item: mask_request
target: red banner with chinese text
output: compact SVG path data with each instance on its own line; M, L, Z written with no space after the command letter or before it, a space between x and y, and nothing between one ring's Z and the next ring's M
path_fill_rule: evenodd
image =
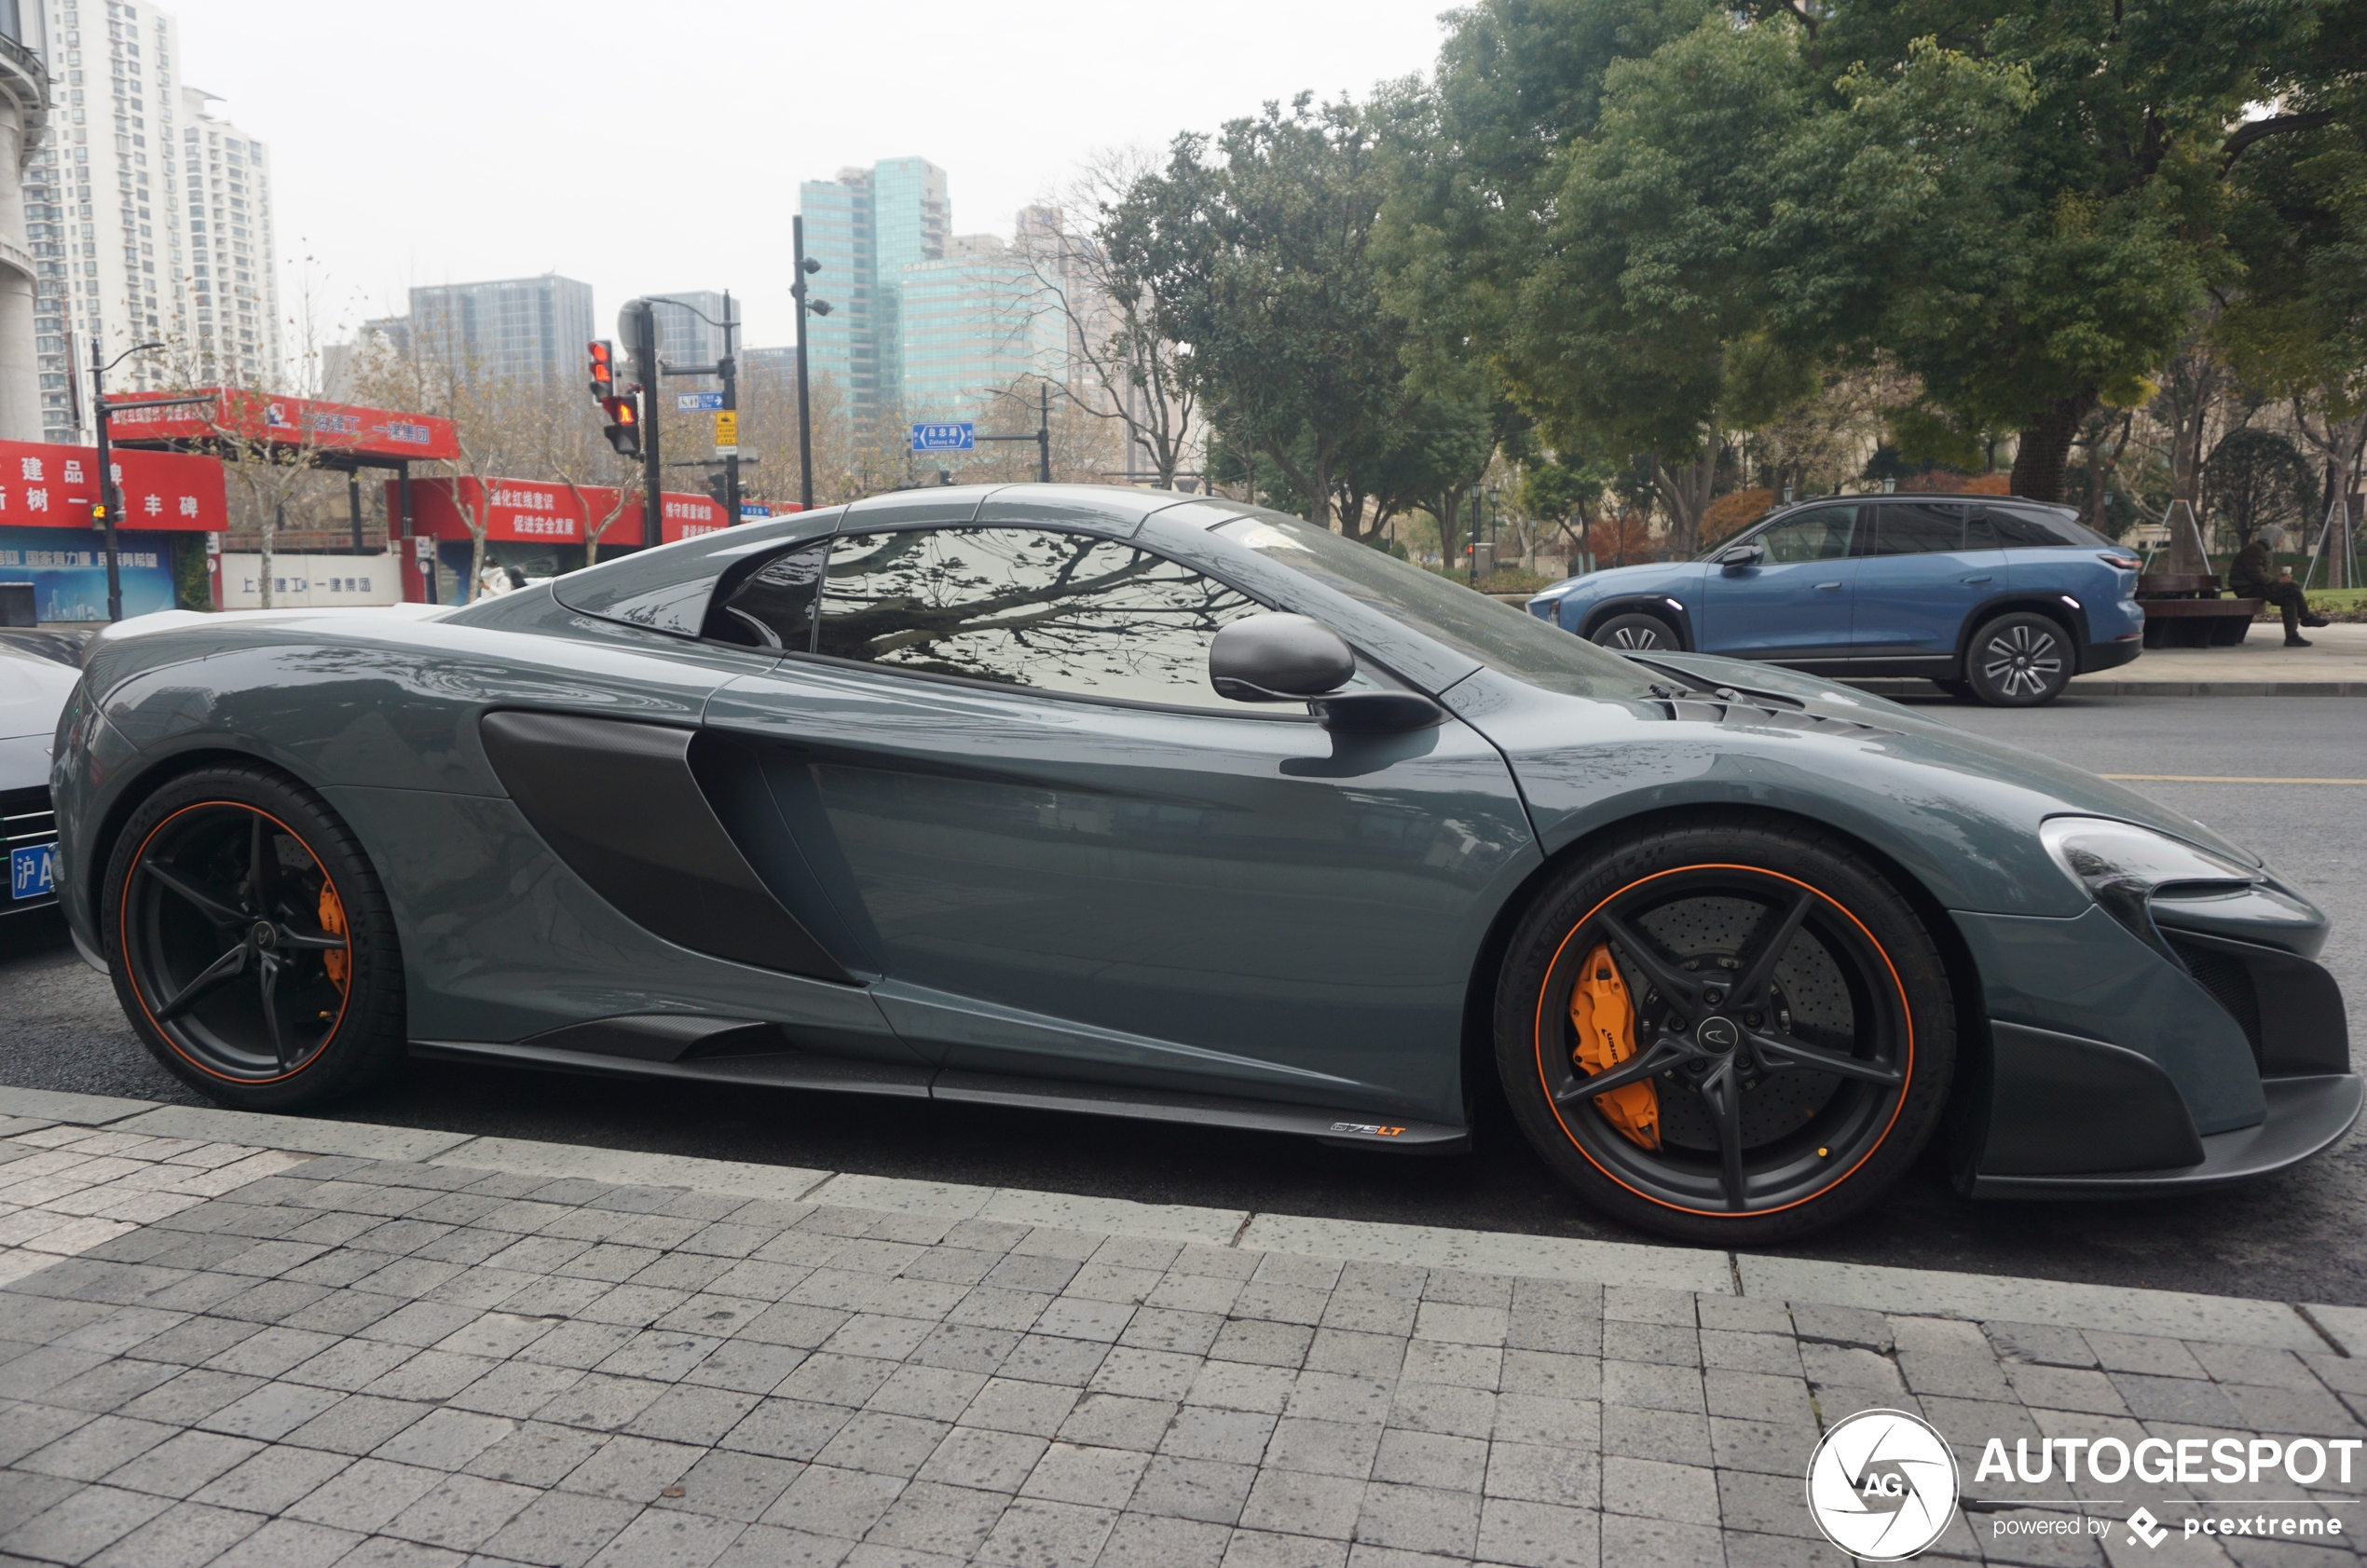
M633 547L642 543L642 498L636 492L621 495L615 488L545 481L496 479L487 485L470 478L415 480L411 485L415 534L461 541L471 538L470 516L481 517L487 540L581 545L596 527L602 547ZM704 495L664 492L661 542L673 542L724 527L724 508ZM389 515L397 513L399 486L391 481L387 485ZM489 504L480 504L489 491Z
M453 423L436 416L294 397L274 396L241 389L197 389L215 399L213 405L144 409L137 406L143 400L194 395L163 391L110 394L117 408L110 421L113 439L122 443L199 443L226 437L323 453L351 453L386 459L453 460L459 453Z
M116 521L119 528L217 532L228 529L223 464L212 457L174 453L116 449L111 454L125 514ZM99 497L96 448L41 443L0 442L0 525L56 527L90 525Z

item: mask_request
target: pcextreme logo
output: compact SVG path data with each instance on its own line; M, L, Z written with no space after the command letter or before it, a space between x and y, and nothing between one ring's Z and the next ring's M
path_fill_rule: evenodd
M1868 1561L1896 1561L1914 1556L1936 1541L1955 1516L1959 1496L1958 1466L1948 1444L1936 1430L1915 1415L1890 1410L1868 1410L1848 1417L1828 1429L1812 1455L1806 1479L1807 1502L1813 1518L1827 1539L1852 1556Z

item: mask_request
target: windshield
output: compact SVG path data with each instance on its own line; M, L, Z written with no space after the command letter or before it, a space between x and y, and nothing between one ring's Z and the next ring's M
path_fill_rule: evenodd
M1258 552L1493 669L1543 689L1584 698L1649 698L1649 675L1624 660L1518 608L1375 549L1286 515L1260 509L1253 514L1219 525L1213 532Z

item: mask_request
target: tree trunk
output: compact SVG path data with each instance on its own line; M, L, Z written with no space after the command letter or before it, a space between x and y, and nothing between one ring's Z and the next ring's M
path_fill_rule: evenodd
M1438 525L1441 548L1441 570L1451 576L1457 568L1456 541L1458 536L1459 505L1463 492L1458 487L1448 489L1433 505L1433 516Z
M2087 416L2096 407L2100 397L2093 388L2057 402L2035 423L2020 431L2009 484L2013 496L2043 501L2059 502L2063 496L2068 456Z
M272 571L276 547L277 524L283 518L283 508L275 507L261 518L258 586L260 607L267 610L273 607L272 584Z
M1675 468L1653 458L1655 485L1669 514L1671 553L1676 559L1688 559L1696 552L1701 519L1712 498L1717 464L1717 439L1714 433L1705 436L1703 455L1694 460Z

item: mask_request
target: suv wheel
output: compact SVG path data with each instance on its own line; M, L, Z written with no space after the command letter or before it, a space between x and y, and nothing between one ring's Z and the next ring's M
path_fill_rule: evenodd
M1988 705L2019 707L2041 705L2059 696L2075 670L2075 652L2062 624L2041 613L2024 611L2006 613L1983 624L1975 634L1967 649L1964 678L1977 700Z
M1627 650L1682 651L1682 645L1673 628L1659 617L1640 613L1625 613L1609 618L1593 631L1589 639L1597 645Z

